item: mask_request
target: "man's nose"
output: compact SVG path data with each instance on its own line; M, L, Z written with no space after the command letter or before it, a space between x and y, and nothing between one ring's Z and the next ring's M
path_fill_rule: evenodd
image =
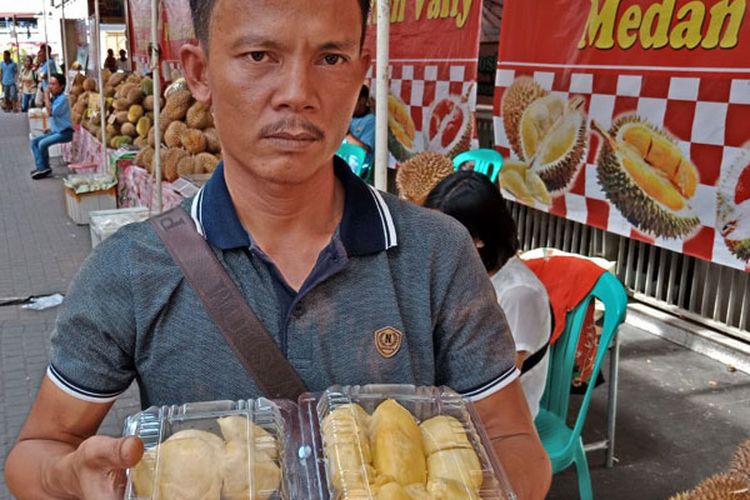
M315 80L312 74L315 68L308 63L302 60L288 60L281 71L279 85L274 100L274 107L281 108L289 108L297 113L315 107L315 98L316 94L315 85Z

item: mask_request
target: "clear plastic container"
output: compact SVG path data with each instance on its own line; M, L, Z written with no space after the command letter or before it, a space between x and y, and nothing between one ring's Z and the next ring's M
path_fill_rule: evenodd
M175 406L153 407L126 418L123 435L139 437L143 441L146 452L140 464L127 472L128 479L124 499L170 498L233 499L286 499L303 498L298 493L300 486L296 467L298 444L295 436L299 435L297 406L291 402L260 399L254 400L201 402ZM202 430L211 434L196 433Z
M302 435L302 445L299 450L299 465L306 478L303 482L308 491L302 497L308 499L376 499L375 489L383 487L384 482L367 462L374 463L377 445L370 442L376 425L373 413L383 401L391 399L410 412L419 425L437 416L449 416L455 419L438 419L444 432L431 433L429 424L420 427L420 435L425 436L422 443L425 459L427 491L404 490L411 499L451 498L512 499L516 498L504 472L491 450L490 442L472 405L466 402L455 392L447 388L419 387L408 385L366 385L362 386L334 386L319 394L304 394L298 400ZM398 465L410 451L402 446L404 438L397 432L393 441L395 451L389 451L396 474L403 474ZM367 427L366 434L359 433L352 422L358 422ZM430 489L449 484L461 487L457 489ZM352 403L359 405L370 417L363 421L361 412ZM453 474L463 480L454 482L443 480ZM404 411L391 404L389 408L402 415ZM470 455L468 463L454 453ZM378 449L389 449L388 441ZM338 409L335 419L329 416ZM401 491L399 486L391 486L396 490ZM392 498L405 498L397 495Z

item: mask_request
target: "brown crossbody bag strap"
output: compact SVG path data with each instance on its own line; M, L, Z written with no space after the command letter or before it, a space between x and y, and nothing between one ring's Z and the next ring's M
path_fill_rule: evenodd
M221 333L238 359L266 397L274 399L290 399L294 401L307 389L295 370L286 359L271 336L260 322L205 240L197 233L193 219L179 206L149 220L164 243Z

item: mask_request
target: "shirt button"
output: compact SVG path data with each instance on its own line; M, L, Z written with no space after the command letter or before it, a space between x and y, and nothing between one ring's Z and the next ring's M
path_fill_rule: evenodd
M297 303L293 309L292 314L295 318L299 318L303 315L305 311L305 306L301 303Z

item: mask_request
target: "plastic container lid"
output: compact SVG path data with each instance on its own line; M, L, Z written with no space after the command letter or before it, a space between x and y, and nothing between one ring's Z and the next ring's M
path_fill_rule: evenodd
M387 487L394 496L403 493L414 499L454 498L515 499L515 495L502 468L493 453L487 453L491 446L473 406L449 388L419 387L408 385L367 385L363 386L334 386L319 394L304 394L298 400L303 443L299 450L300 466L305 477L303 483L307 490L302 499L376 499L376 491Z
M300 488L296 470L297 444L294 438L298 433L297 407L292 403L261 398L256 400L200 402L176 406L152 407L127 418L124 425L124 436L138 436L143 442L146 451L140 463L127 471L126 499L166 498L194 499L283 499L304 498L297 494Z

